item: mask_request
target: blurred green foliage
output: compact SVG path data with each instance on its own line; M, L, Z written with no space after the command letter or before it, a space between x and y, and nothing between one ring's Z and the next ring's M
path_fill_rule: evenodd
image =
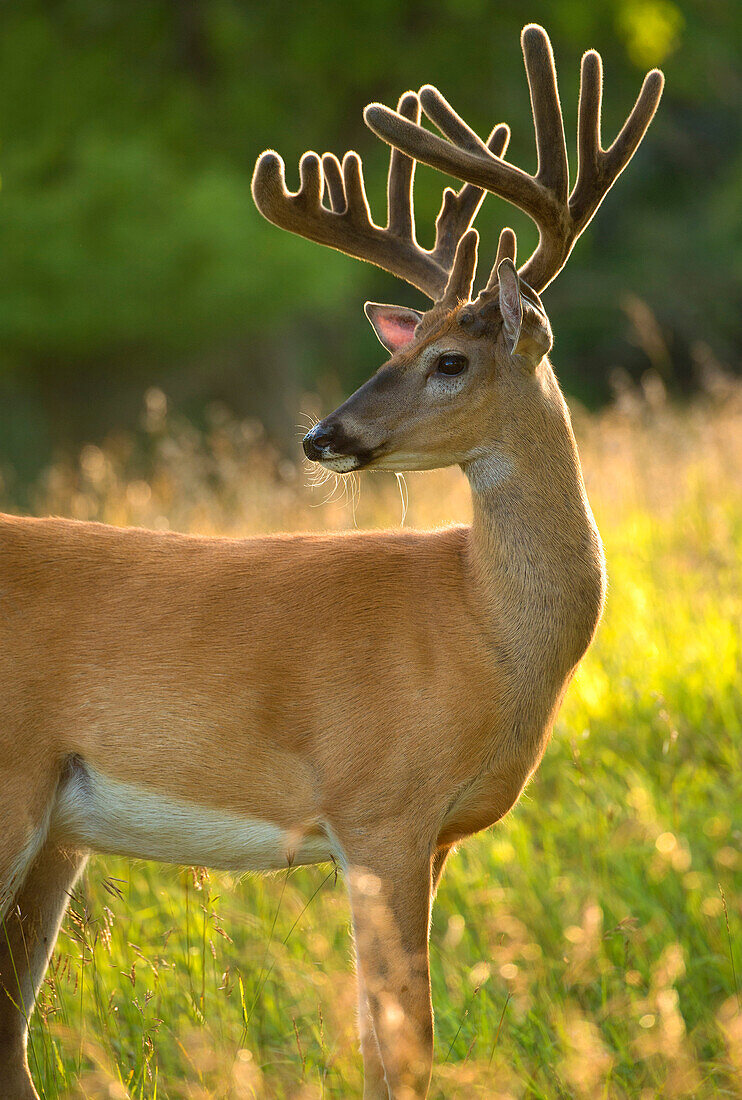
M0 23L0 237L0 458L29 473L48 458L51 447L134 421L144 387L156 381L192 412L214 397L263 418L274 435L288 437L301 387L318 388L329 400L350 388L379 364L378 348L359 311L365 297L419 304L418 294L376 270L281 232L263 221L252 205L249 184L255 157L265 147L276 147L286 159L291 185L304 148L361 151L373 210L382 222L386 151L362 124L362 107L373 98L392 104L403 89L436 82L480 134L501 118L514 130L508 157L532 171L535 160L530 108L518 37L526 19L543 22L554 41L572 160L580 54L589 45L601 50L605 62L604 138L610 141L632 104L646 67L662 64L668 82L660 113L634 163L606 202L547 301L556 333L555 363L568 389L593 403L607 394L606 376L618 364L638 373L651 363L687 388L695 361L710 354L734 364L742 344L742 266L740 112L742 97L742 6L734 0L573 0L493 3L486 0L371 0L366 5L179 0L9 0ZM479 217L487 258L503 222L515 225L523 254L535 241L529 221L491 197ZM429 246L443 180L424 168L417 187L419 236ZM649 308L625 305L629 290Z

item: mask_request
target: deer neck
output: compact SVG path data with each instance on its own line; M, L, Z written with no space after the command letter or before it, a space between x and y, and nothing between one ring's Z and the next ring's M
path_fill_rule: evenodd
M538 386L529 388L524 403L520 394L518 422L499 431L497 439L483 446L479 455L464 467L472 488L473 506L470 552L473 588L500 661L508 665L508 682L521 698L527 693L535 710L552 714L574 669L590 643L602 610L605 582L602 545L586 495L579 458L567 408L549 363L545 359L538 369Z

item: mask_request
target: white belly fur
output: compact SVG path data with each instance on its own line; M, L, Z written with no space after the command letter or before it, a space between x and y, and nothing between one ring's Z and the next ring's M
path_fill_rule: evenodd
M60 842L129 857L225 869L270 871L298 865L328 861L335 856L334 847L327 836L294 834L269 822L227 811L204 807L108 777L86 764L62 784L52 811L50 830Z

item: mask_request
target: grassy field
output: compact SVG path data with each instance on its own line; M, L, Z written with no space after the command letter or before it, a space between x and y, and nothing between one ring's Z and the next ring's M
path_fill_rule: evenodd
M567 698L541 769L508 819L468 843L449 862L435 906L431 946L436 1027L435 1098L626 1098L742 1096L742 651L742 388L716 376L705 395L681 411L668 404L658 379L625 393L601 416L575 415L591 500L606 544L611 586L604 622ZM327 866L268 877L243 877L96 857L78 888L31 1030L31 1062L42 1097L125 1098L309 1098L361 1096L362 1073L354 1032L354 988L344 887ZM141 440L115 439L47 472L34 511L232 535L273 530L398 525L403 509L395 479L364 477L360 499L345 487L323 504L332 484L308 489L306 471L266 453L255 424L237 424L215 408L203 433L172 421L161 393L149 393ZM469 496L459 472L408 476L407 525L429 526L467 518Z

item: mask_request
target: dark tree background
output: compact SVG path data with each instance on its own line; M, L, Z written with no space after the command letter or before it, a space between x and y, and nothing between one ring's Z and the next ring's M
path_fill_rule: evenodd
M494 3L490 0L368 0L367 4L217 0L6 0L0 13L0 241L0 459L28 479L56 449L135 423L145 387L159 384L193 417L214 397L262 419L278 441L290 439L302 388L330 395L350 388L379 363L379 349L360 312L364 298L420 304L417 292L358 262L287 235L263 222L252 205L249 184L256 155L268 145L283 153L294 186L298 158L305 148L361 151L374 213L382 220L387 151L362 124L362 107L373 98L393 104L402 90L433 81L481 134L503 119L513 130L508 158L532 171L536 157L518 32L527 19L544 23L555 47L572 163L580 55L589 45L600 49L605 63L604 138L611 139L632 105L645 70L656 63L665 69L668 86L657 118L636 160L605 203L547 300L556 334L554 361L568 391L593 404L607 398L609 373L620 366L636 376L652 365L679 393L691 389L699 364L716 359L734 368L742 346L742 127L742 7L737 0L573 0ZM522 254L535 243L531 223L491 197L479 217L485 260L493 252L500 225L515 225ZM429 245L443 178L424 168L417 177L419 238Z

